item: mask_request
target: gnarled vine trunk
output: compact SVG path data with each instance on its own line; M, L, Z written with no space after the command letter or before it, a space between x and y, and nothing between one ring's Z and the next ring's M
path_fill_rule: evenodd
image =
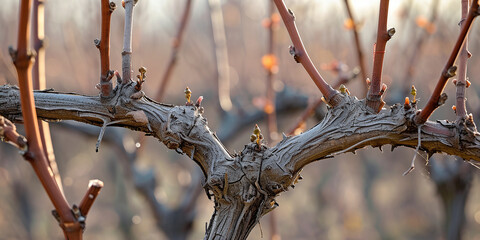
M100 126L120 126L144 132L155 137L164 143L167 147L192 158L201 168L206 178L205 188L209 197L214 196L215 209L206 233L206 239L245 239L261 217L276 207L275 197L295 184L301 170L305 165L318 160L332 157L337 154L351 152L367 146L380 147L386 144L392 145L392 149L397 146L417 147L418 139L418 128L412 120L416 113L415 106L395 105L376 114L369 113L364 102L344 94L337 94L335 98L336 106L330 108L324 119L313 128L297 136L286 137L274 147L268 148L264 145L253 142L246 144L244 149L238 154L230 154L208 127L207 121L202 115L204 107L194 105L176 106L157 103L145 96L142 91L136 90L134 83L118 85L115 89L113 98L107 99L96 96L85 96L68 93L60 93L48 90L35 92L35 102L39 117L46 120L74 120ZM428 122L421 126L421 149L431 154L435 152L443 152L467 159L480 160L480 137L471 118L464 121L456 124L443 121L436 123ZM18 88L4 85L0 90L0 114L16 121L21 120L21 115Z

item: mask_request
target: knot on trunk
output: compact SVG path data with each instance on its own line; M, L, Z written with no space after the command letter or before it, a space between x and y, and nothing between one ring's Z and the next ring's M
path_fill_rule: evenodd
M199 115L196 106L178 106L171 109L168 114L163 133L161 137L163 142L168 148L173 149L178 149L183 145L184 139L188 137L192 131L195 126L196 120L202 115Z

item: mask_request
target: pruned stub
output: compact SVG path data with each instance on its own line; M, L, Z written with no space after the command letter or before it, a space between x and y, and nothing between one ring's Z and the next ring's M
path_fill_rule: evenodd
M217 201L227 203L229 203L236 199L241 198L241 193L239 193L243 191L243 185L248 184L244 179L244 174L242 174L240 164L235 160L224 160L220 162L215 162L215 164L209 172L205 188L212 191Z
M188 136L195 124L196 114L196 108L193 106L189 106L187 107L176 107L172 108L168 114L167 120L164 126L163 125L164 130L161 138L163 142L168 148L173 149L177 149L181 147L182 141L182 136Z
M261 184L265 189L268 194L272 196L276 196L282 192L288 191L289 187L294 187L294 181L299 177L299 172L295 173L287 171L281 167L274 161L269 161L264 163L262 167L262 173Z

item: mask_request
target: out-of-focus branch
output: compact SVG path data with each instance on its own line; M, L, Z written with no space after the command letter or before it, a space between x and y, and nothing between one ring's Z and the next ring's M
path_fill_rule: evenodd
M267 53L263 56L262 61L263 65L267 72L266 81L266 101L264 109L267 115L267 124L266 139L268 145L273 146L273 142L276 141L277 131L277 124L275 104L275 92L273 84L275 80L274 76L278 71L278 67L274 51L275 39L275 33L274 31L278 24L279 18L278 14L276 13L274 4L271 0L267 0L269 6L268 17L265 21L268 34L267 49ZM272 212L269 217L270 237L271 240L282 240L278 230L276 213Z
M110 27L111 13L115 10L116 6L114 2L109 2L109 0L101 0L101 40L95 39L95 44L100 52L101 69L100 82L100 89L102 97L111 97L113 90L113 85L111 80L114 74L110 69Z
M218 92L218 96L221 109L226 112L230 111L232 108L232 103L230 95L230 68L228 56L228 51L226 39L224 20L223 13L220 0L208 0L212 27L212 31L215 51L215 57L217 74Z
M469 12L468 16L464 22L460 33L454 47L437 83L437 84L432 94L423 110L415 116L414 120L417 125L424 124L422 123L426 122L435 109L442 105L446 99L446 94L442 94L444 88L449 78L454 77L457 67L453 65L459 53L465 39L475 18L480 14L479 9L479 5L478 1L473 1ZM443 97L440 95L444 95Z
M44 28L44 0L34 0L32 16L32 37L34 49L36 53L35 59L35 63L33 69L33 88L37 90L46 88L45 69L45 48L44 41L45 37Z
M172 73L175 67L176 62L180 48L183 38L185 30L187 25L191 10L192 0L186 0L184 9L176 35L172 41L172 50L169 61L161 79L160 83L160 87L155 97L155 100L162 101L169 81Z
M362 82L364 87L363 94L365 95L368 89L367 82L366 84L367 74L367 70L366 64L364 59L364 55L362 45L360 41L360 37L358 31L358 26L356 20L353 15L352 11L350 7L349 0L344 0L348 16L352 24L352 29L353 33L356 52L357 56L357 60L359 65L360 70L360 74L362 77Z
M134 168L133 176L136 189L145 197L145 199L152 210L152 214L155 218L157 227L162 230L169 239L186 239L189 233L191 233L196 214L196 202L202 191L201 178L200 180L201 173L197 173L192 177L192 181L188 188L184 190L184 194L180 203L177 207L170 208L165 204L157 199L154 193L157 186L157 182L153 171L140 171Z
M293 44L290 48L290 52L294 58L297 63L301 63L314 82L326 99L326 100L330 105L335 106L338 104L333 97L339 93L331 87L323 78L318 71L311 60L304 46L297 29L295 22L295 17L292 11L287 8L283 0L273 0L281 16L289 34Z
M457 119L461 119L466 117L467 113L466 106L466 99L465 95L466 87L468 87L470 83L468 82L467 73L467 62L471 55L468 50L468 35L467 35L460 53L458 57L458 78L455 83L456 87L456 111ZM461 0L462 6L462 18L459 26L463 26L466 18L467 18L469 5L469 0Z
M411 45L413 49L407 61L407 66L403 80L404 88L404 96L407 95L410 91L413 80L413 77L417 63L417 61L420 55L428 37L432 35L434 23L436 22L437 17L440 4L438 4L439 0L434 0L436 1L432 1L430 9L432 9L428 20L425 24L425 26L421 26L421 32L417 35L417 39L415 43Z
M131 76L132 70L132 65L131 61L132 53L132 42L133 20L134 5L137 2L133 0L124 0L125 15L124 36L123 42L122 61L122 83L124 84L128 83L132 80Z
M11 64L11 59L2 54L2 52L0 52L0 70L4 75L6 82L4 83L9 84L15 84L16 82L16 74L14 68Z
M381 0L380 3L379 17L377 33L377 38L376 42L374 46L374 59L373 66L372 79L371 84L368 91L366 104L369 109L377 114L381 110L385 103L382 99L382 95L386 90L386 86L384 83L382 86L382 76L383 62L385 51L386 44L389 39L393 36L395 32L394 28L387 30L387 22L388 16L389 0Z
M451 240L462 239L463 231L465 227L466 218L465 213L465 209L470 191L472 187L473 174L475 169L461 158L456 157L456 160L448 159L442 159L436 156L430 157L430 165L429 170L431 174L431 178L436 186L438 194L443 206L444 220L443 230L444 234L444 239Z
M170 60L164 73L160 83L160 87L158 88L155 96L155 100L160 102L163 101L164 95L168 85L172 73L177 62L178 55L184 34L190 14L191 10L192 0L187 0L182 16L180 20L180 24L175 37L172 41L172 52L170 58ZM142 151L145 141L145 135L141 135L138 140L141 147L136 150L138 155Z
M44 41L45 37L44 30L44 0L34 0L32 16L32 37L34 49L36 51L35 62L33 66L33 73L32 77L33 81L33 89L37 90L46 88L45 67L45 50ZM60 175L56 161L50 132L49 123L39 120L38 121L39 129L43 147L43 151L45 152L48 164L62 193L63 193L63 189Z
M267 72L266 81L266 101L264 109L267 115L267 130L266 139L268 144L272 144L272 136L276 135L277 131L277 125L275 103L275 91L273 85L274 80L274 76L278 71L278 67L274 50L275 38L274 34L274 30L277 24L278 20L278 16L275 12L275 7L272 1L269 0L269 16L266 21L266 25L268 34L267 51L266 55L263 56L262 61L263 65Z
M407 1L402 1L401 12L400 16L403 21L402 21L399 23L402 29L407 26L407 23L411 22L409 21L408 21L412 12L413 7L414 9L414 4L412 4L412 0L405 0Z

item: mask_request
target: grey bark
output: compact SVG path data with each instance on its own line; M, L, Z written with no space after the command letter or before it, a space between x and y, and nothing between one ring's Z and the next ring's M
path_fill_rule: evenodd
M329 109L324 119L313 128L298 136L286 137L279 143L271 148L253 143L246 144L244 149L238 154L229 153L208 126L207 121L202 115L204 108L195 106L176 106L158 103L135 90L135 84L132 82L116 86L113 99L104 100L97 96L85 96L69 93L60 93L52 91L35 91L35 102L39 117L46 120L74 120L100 126L119 126L151 134L170 148L191 157L201 168L206 178L205 188L209 195L214 197L215 209L204 239L245 239L261 217L276 207L275 197L287 190L295 183L301 169L311 162L332 157L338 154L354 151L367 146L378 147L389 143L392 147L403 146L415 148L417 144L418 128L412 121L417 111L415 107L407 108L398 104L374 114L368 113L364 100L360 100L345 94L338 94L334 96L335 107ZM431 154L435 152L443 152L470 160L480 161L480 137L472 118L452 123L446 121L428 122L421 126L421 149ZM18 88L4 85L0 90L0 114L14 121L19 121L21 117Z

